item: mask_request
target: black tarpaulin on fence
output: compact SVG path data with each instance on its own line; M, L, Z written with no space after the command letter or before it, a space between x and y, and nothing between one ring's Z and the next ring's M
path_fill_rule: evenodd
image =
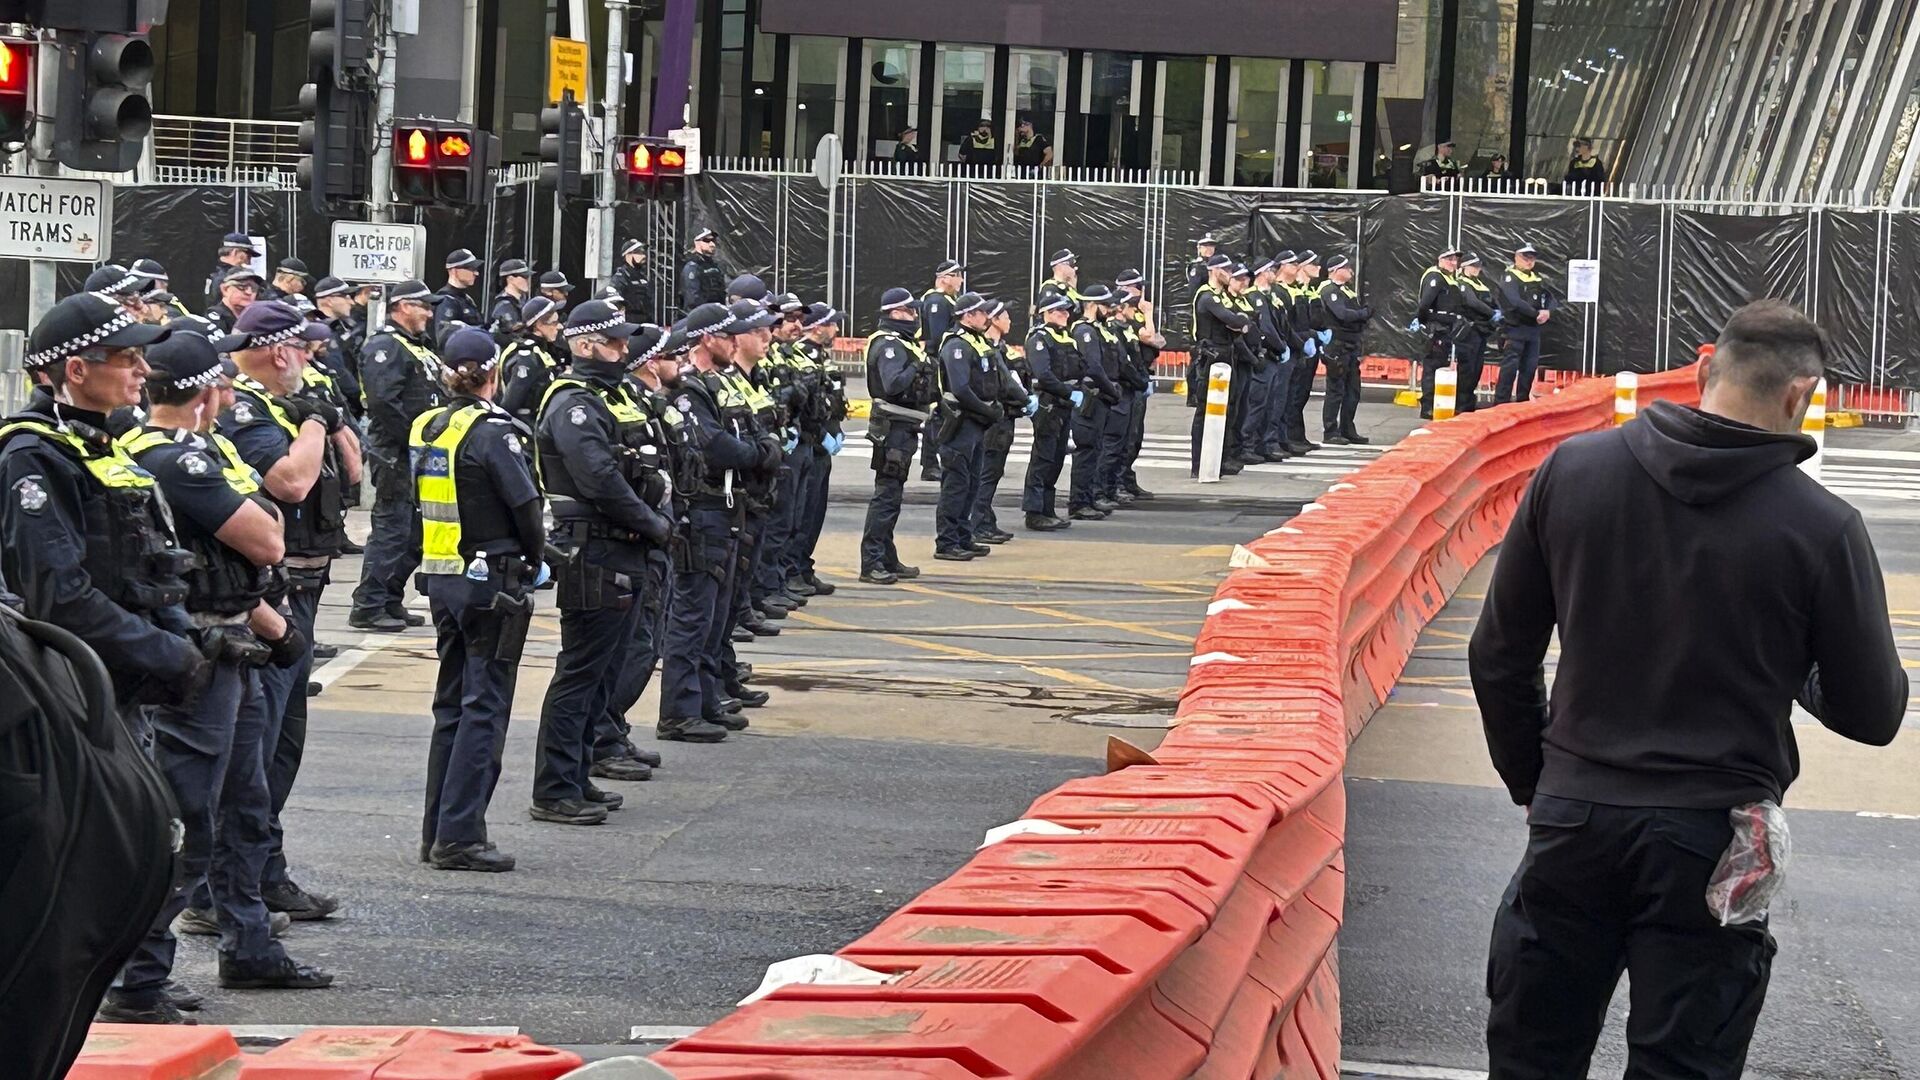
M1920 389L1920 219L1910 214L1888 215L1884 245L1885 259L1879 268L1884 290L1882 305L1883 365L1869 382L1911 389ZM1858 278L1872 280L1873 264L1865 263L1856 268Z
M1102 185L1048 185L1043 196L1044 222L1036 273L1041 281L1050 273L1049 260L1057 250L1071 250L1077 257L1081 284L1101 283L1110 286L1123 269L1141 269L1146 231L1146 188ZM1002 297L1024 306L1033 299L1032 295Z
M1714 340L1729 314L1752 300L1775 297L1803 306L1807 299L1809 251L1808 218L1804 213L1774 216L1729 215L1677 208L1671 216L1670 346L1676 358L1690 357L1699 344Z
M1879 288L1888 264L1881 250L1883 214L1879 212L1830 210L1820 213L1815 225L1819 239L1815 253L1816 301L1812 315L1830 334L1833 350L1828 363L1830 381L1847 383L1869 383L1875 373L1876 309L1881 306Z
M889 288L904 287L918 296L933 286L933 268L949 254L949 186L946 182L859 180L850 186L855 256L852 263L852 292L847 298L853 327L871 328L877 320L880 297Z
M1175 188L1167 190L1163 211L1165 244L1159 285L1150 298L1157 299L1165 321L1163 325L1175 342L1183 344L1190 329L1193 289L1187 284L1186 267L1195 254L1193 241L1205 234L1217 238L1222 252L1240 253L1257 240L1251 229L1252 217L1258 201L1255 195L1219 189Z
M1417 314L1420 281L1449 243L1449 201L1442 196L1379 199L1359 217L1358 284L1363 301L1373 308L1375 315L1364 340L1366 354L1423 358L1429 335L1409 332L1407 328ZM1320 251L1323 261L1329 255Z
M1591 314L1596 326L1597 370L1608 373L1624 370L1651 372L1659 368L1660 353L1654 313L1658 311L1664 286L1661 253L1664 208L1654 204L1604 203L1601 210L1602 219L1597 256L1601 264L1599 300ZM1495 264L1489 271L1496 277L1501 268ZM1691 360L1690 348L1681 363Z
M1044 262L1045 253L1038 252L1035 222L1037 200L1035 184L962 184L967 240L965 255L968 288L986 295L1007 299L1013 318L1013 334L1023 342L1030 326L1027 299L1038 284L1036 262Z
M789 180L783 225L784 245L777 274L777 287L812 301L825 295L827 287L825 256L828 244L827 223L827 192L810 179L797 178Z
M709 227L717 233L716 259L734 274L753 273L771 282L779 256L775 232L776 218L781 208L780 185L774 176L707 173L688 189L694 204L689 208L688 239ZM677 293L679 282L677 265L673 281Z

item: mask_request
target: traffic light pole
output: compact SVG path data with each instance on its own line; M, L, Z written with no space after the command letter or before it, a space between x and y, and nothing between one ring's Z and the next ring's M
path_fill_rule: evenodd
M382 26L374 120L375 147L372 159L369 192L370 220L378 222L391 221L391 185L397 58L397 35L393 10L395 3L391 1L387 4Z
M606 0L607 32L602 131L604 142L598 185L598 256L595 266L588 268L589 275L598 285L611 277L615 263L615 208L618 198L618 185L623 172L619 151L622 107L625 87L624 42L628 6L625 0Z
M61 168L55 159L53 110L58 94L59 55L50 30L40 30L34 72L35 83L34 122L28 156L28 171L32 176L58 176ZM30 265L27 327L30 331L56 303L56 263L48 260L33 260Z

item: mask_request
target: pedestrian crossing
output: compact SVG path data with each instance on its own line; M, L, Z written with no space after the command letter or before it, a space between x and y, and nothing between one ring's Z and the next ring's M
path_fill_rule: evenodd
M1920 502L1920 451L1854 449L1829 446L1824 452L1822 467L1822 482L1833 493L1851 501L1864 499Z
M1283 462L1248 466L1241 475L1269 475L1279 477L1322 478L1330 482L1369 463L1392 446L1388 445L1326 446L1308 455ZM1191 471L1190 436L1184 433L1166 434L1148 433L1145 437L1140 455L1134 464L1136 469ZM1009 465L1025 465L1029 460L1032 447L1031 431L1023 427L1018 430L1008 457Z

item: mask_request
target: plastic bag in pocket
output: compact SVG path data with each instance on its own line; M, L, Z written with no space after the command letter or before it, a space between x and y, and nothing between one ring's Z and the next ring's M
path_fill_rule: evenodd
M1758 921L1765 916L1772 899L1781 887L1790 855L1790 835L1783 810L1772 801L1742 805L1729 811L1734 839L1721 856L1707 887L1706 899L1709 910L1724 926Z

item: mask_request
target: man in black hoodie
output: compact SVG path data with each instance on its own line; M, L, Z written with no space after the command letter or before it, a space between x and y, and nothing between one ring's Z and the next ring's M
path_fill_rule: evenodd
M1828 728L1852 740L1883 746L1898 732L1908 698L1875 552L1859 513L1795 467L1815 449L1797 430L1829 354L1825 334L1791 306L1769 299L1734 312L1701 370L1702 407L1655 403L1630 425L1566 441L1538 469L1505 540L1470 651L1470 669L1494 764L1530 822L1529 848L1495 916L1489 967L1491 1077L1584 1077L1620 972L1631 971L1628 1076L1740 1076L1776 949L1764 921L1722 926L1705 905L1706 884L1733 835L1729 809L1781 798L1799 770L1790 712L1796 699ZM1557 624L1563 648L1550 702L1541 663Z

